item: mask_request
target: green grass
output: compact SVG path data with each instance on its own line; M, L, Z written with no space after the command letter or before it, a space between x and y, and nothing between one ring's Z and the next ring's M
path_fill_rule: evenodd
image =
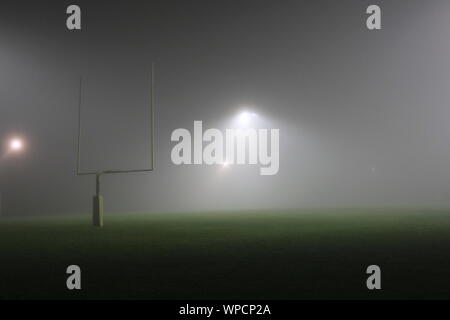
M450 211L426 210L311 210L294 212L249 212L107 215L104 229L91 227L89 216L49 218L1 218L0 223L0 299L221 299L389 299L450 298ZM82 291L68 291L65 286L66 266L77 263L82 269ZM376 292L365 289L366 266L376 264L382 268L382 290Z

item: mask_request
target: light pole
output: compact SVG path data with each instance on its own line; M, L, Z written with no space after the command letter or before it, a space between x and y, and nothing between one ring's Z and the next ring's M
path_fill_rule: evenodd
M23 151L25 145L23 139L19 137L12 137L8 142L7 150L6 152L6 156L12 155L14 154L18 154ZM2 194L0 191L0 216L4 215L3 214L2 209L2 203L3 197L2 199Z
M78 135L77 158L77 166L76 175L96 175L96 193L93 198L92 217L94 226L99 227L103 227L103 216L104 212L103 197L100 190L101 184L100 184L101 176L107 174L131 173L146 172L154 171L154 68L152 63L150 79L150 91L149 114L149 123L151 127L149 130L149 154L150 162L148 168L123 170L100 170L88 172L83 172L80 167L81 137L82 126L81 117L82 93L82 79L80 79L79 94L78 119Z

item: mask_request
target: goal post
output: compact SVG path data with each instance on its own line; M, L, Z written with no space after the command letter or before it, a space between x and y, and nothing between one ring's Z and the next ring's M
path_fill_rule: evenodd
M154 65L152 62L150 76L150 92L149 96L150 100L148 105L149 111L149 159L148 168L128 169L121 170L113 169L101 169L94 171L85 171L81 170L81 148L82 126L82 119L81 115L82 105L82 98L83 86L82 77L80 77L79 87L78 118L77 150L76 163L76 175L78 176L95 175L96 179L96 193L93 197L92 216L93 225L97 227L102 227L104 223L103 216L104 218L104 201L101 192L101 177L106 174L119 174L134 173L154 171L155 154L154 149L154 111L155 107L154 90Z

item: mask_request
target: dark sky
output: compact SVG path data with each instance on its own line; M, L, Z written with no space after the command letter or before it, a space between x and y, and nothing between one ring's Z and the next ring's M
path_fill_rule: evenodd
M447 0L437 1L336 1L194 0L162 1L1 1L0 8L0 138L4 142L12 135L22 135L27 141L26 151L20 155L0 158L0 185L3 213L8 215L88 213L94 191L94 178L75 176L78 88L79 76L84 78L83 120L82 165L84 169L145 166L148 149L146 108L148 101L148 79L151 62L156 64L156 169L153 173L106 176L103 180L106 211L176 211L278 208L394 206L447 207L450 203L450 110L450 41L450 5ZM226 121L248 104L280 131L280 170L276 176L260 176L258 166L232 166L225 171L215 166L175 166L170 159L172 130L180 128L192 130L193 120L202 120L205 127L226 128ZM65 26L67 5L77 3L82 9L82 31L68 31ZM366 9L372 3L382 7L382 31L370 31L365 27Z

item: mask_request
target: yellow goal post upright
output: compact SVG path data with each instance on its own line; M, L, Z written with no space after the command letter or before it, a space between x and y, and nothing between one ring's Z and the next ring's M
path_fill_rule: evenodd
M149 124L152 128L149 128L149 167L147 168L138 169L112 170L113 169L90 171L82 171L80 162L81 150L82 116L81 118L82 96L83 86L82 77L80 77L79 87L78 120L77 154L76 163L76 172L77 176L95 175L96 181L96 192L93 197L92 216L93 225L97 227L102 227L104 223L104 210L103 197L101 193L101 176L107 174L119 174L134 173L154 171L155 166L154 165L155 154L154 149L154 111L155 107L154 90L154 66L152 62L150 76L150 100L148 105L149 109Z

